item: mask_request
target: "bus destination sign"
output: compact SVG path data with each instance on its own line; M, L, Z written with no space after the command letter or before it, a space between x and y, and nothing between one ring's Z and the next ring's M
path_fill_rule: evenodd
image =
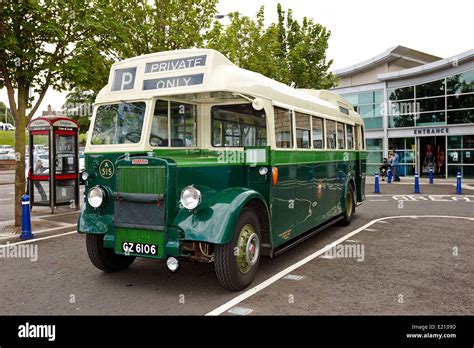
M185 87L195 85L199 85L203 83L204 74L200 74L177 76L161 78L145 80L143 82L143 90L163 89L172 88Z
M206 55L202 55L200 56L188 57L169 60L159 61L147 63L145 69L145 73L152 73L165 72L186 69L202 67L206 66Z

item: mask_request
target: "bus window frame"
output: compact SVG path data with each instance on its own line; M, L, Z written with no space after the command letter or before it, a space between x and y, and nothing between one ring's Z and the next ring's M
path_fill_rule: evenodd
M212 148L223 149L227 148L238 149L242 149L246 147L263 147L270 146L269 119L268 112L264 108L265 116L265 125L266 141L266 145L247 145L231 146L233 145L227 146L216 146L214 143L214 133L213 135L214 125L213 108L221 106L227 106L247 104L251 105L250 103L237 102L225 103L213 104L208 107L209 113L208 112L209 117L210 128L209 137L209 143ZM259 126L255 126L255 132L256 130L255 139L257 142L258 138L258 129L263 128ZM225 121L225 122L234 124L241 125L240 123L232 121ZM240 132L243 130L239 128ZM238 137L241 138L242 134ZM219 121L224 121L223 119ZM248 115L246 116L253 117Z
M295 148L299 150L312 150L312 119L312 115L305 113L299 111L293 110L294 120L294 126ZM308 131L308 147L299 147L298 144L297 131L299 130ZM302 128L297 127L297 114L301 115L302 116L308 117L309 124L309 128L308 129Z
M150 113L150 106L151 100L146 98L140 98L127 100L125 102L130 104L135 103L143 102L145 105L144 119L142 123L140 141L136 143L125 143L103 144L95 144L92 142L93 138L93 131L96 124L97 118L97 114L100 107L109 105L124 104L124 102L119 100L115 101L107 102L102 102L94 105L94 108L92 116L90 125L91 129L88 133L86 141L86 145L92 148L102 149L123 148L124 146L133 148L140 147L149 143L144 137L144 133L148 128L147 121L148 113Z
M272 139L271 143L274 144L274 148L277 150L291 150L295 149L296 144L295 143L295 133L294 110L285 106L273 103L272 106L272 118L271 120L273 124L272 130L273 134L272 135ZM287 111L290 123L290 128L289 128L291 132L290 136L291 142L291 147L281 147L277 146L277 137L275 115L275 110L276 108ZM268 130L268 124L267 127Z
M345 129L345 137L346 141L345 144L346 150L355 150L356 148L355 140L356 125L352 125L350 124L344 123ZM348 127L352 127L352 148L349 148L348 143L348 130L347 132Z
M309 115L311 116L310 122L311 124L311 149L316 151L321 150L326 150L325 128L325 118L323 117L313 115ZM314 145L314 122L313 124L314 118L321 120L322 132L321 131L322 137L322 147L320 148L315 148Z
M336 121L336 150L345 150L347 149L346 138L346 133L345 124L344 122ZM341 148L339 148L339 125L342 125L342 131L343 135L342 137L343 143L343 147Z
M147 129L147 145L154 149L195 149L200 148L200 125L198 121L199 111L200 107L199 103L195 103L188 101L180 100L176 98L164 97L156 97L151 100L150 119ZM181 147L171 146L171 102L181 103L195 106L196 113L195 120L195 127L196 137L194 146L185 146ZM153 126L154 116L154 112L156 104L158 100L162 101L166 101L168 104L168 133L168 146L155 146L151 145L150 140L151 131Z

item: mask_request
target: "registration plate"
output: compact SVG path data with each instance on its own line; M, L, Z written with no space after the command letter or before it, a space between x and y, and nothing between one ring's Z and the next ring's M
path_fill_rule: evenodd
M158 253L158 246L153 244L140 243L128 242L122 242L122 250L125 255L132 254L153 255L157 255Z

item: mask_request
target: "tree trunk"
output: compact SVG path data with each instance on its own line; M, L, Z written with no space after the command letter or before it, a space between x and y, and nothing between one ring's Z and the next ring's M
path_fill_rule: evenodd
M21 196L26 192L25 181L25 130L27 122L26 110L28 95L28 88L22 87L18 87L18 119L16 123L15 138L16 166L15 173L15 226L21 226L22 212Z

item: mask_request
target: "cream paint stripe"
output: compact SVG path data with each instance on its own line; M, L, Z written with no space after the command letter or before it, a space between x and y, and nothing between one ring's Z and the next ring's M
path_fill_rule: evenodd
M323 248L317 251L303 259L281 271L263 282L239 295L233 299L211 311L206 314L206 316L216 316L221 314L248 298L269 286L293 271L311 261L332 248L376 223L382 221L390 219L409 218L437 218L460 219L464 219L474 221L474 218L470 217L447 216L429 215L410 215L408 216L394 216L375 219L351 232Z
M73 231L64 233L45 237L40 238L36 238L24 241L19 242L0 245L0 248L4 248L9 247L15 245L25 244L39 241L49 239L55 238L75 233L78 234L76 230ZM58 228L53 228L53 229L38 231L34 233L39 233L49 231L60 229L64 229L64 227L60 227Z

